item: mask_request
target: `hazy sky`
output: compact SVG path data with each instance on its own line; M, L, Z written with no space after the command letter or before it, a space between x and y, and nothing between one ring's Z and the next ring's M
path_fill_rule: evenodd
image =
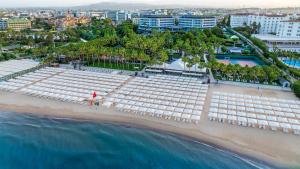
M0 0L0 7L18 7L41 6L45 7L50 6L72 6L77 5L90 4L100 2L136 2L154 4L172 4L193 5L207 7L261 7L265 8L278 7L300 7L300 0Z

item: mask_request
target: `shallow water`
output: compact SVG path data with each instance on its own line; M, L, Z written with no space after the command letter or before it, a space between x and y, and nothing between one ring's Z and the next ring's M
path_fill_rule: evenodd
M154 131L149 129L143 129L120 124L104 123L98 123L65 119L49 118L44 118L22 114L3 112L0 115L0 168L3 169L116 169L120 168L125 169L228 169L235 169L270 168L265 165L246 159L229 152L221 150L191 139L168 133Z

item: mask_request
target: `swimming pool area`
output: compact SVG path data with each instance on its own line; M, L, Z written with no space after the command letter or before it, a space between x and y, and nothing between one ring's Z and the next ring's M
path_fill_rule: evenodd
M228 65L229 64L238 64L243 67L248 66L248 67L261 66L265 63L256 56L252 55L216 55L216 58L220 64L221 63Z
M300 60L294 60L282 58L283 59L281 59L283 63L284 63L290 67L291 67L295 68L300 69Z

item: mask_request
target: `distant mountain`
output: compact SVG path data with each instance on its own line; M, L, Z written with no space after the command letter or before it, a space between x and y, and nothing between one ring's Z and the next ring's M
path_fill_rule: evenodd
M109 2L100 2L102 3L90 4L92 5L77 6L73 8L80 9L88 9L107 10L121 10L142 9L165 9L182 8L186 8L191 7L193 6L181 5L155 5L143 3L127 3ZM193 7L195 7L194 5Z

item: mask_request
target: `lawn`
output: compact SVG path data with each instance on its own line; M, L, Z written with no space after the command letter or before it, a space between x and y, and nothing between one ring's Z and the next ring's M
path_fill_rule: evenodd
M132 64L132 63L127 64L117 63L119 64L112 62L113 63L105 62L106 63L102 62L98 62L93 64L94 63L87 65L92 67L107 68L112 69L125 70L134 71L138 71L142 70L145 66L145 65L136 64Z

